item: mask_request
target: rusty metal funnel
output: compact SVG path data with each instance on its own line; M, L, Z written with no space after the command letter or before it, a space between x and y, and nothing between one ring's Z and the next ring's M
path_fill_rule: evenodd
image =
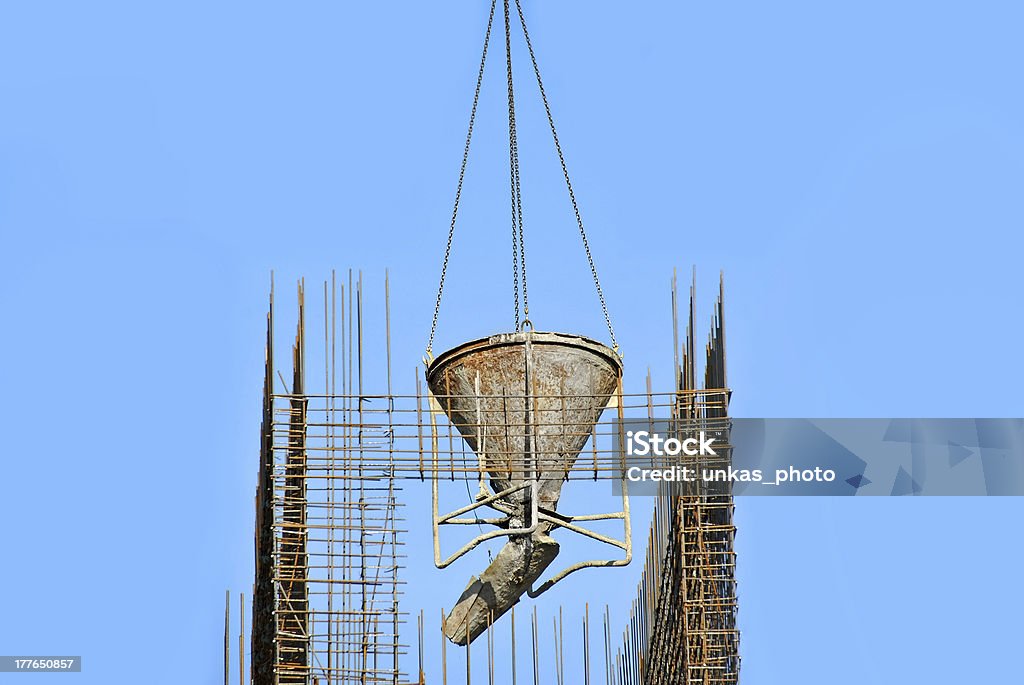
M490 505L508 515L508 528L535 528L531 534L513 536L485 572L471 581L447 620L446 633L457 644L467 644L486 629L487 625L513 606L558 554L558 544L549 536L554 524L529 520L534 491L540 511L551 513L556 510L561 487L621 378L622 366L616 352L599 343L576 335L532 331L496 335L461 345L438 356L427 368L427 383L438 404L478 457L482 479L488 477L494 495L527 482L535 487L517 490Z
M578 336L557 333L531 332L501 334L463 344L438 356L427 369L427 382L438 403L479 458L482 471L490 473L495 493L506 489L512 482L531 477L540 481L540 507L555 509L561 483L581 450L616 387L623 367L616 353L600 343Z

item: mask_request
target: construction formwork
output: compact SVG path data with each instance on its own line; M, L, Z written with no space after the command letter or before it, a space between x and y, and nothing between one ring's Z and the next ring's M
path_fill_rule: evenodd
M561 568L557 560L522 596L536 597L577 570L629 564L632 554L628 490L622 482L622 507L610 512L556 512L557 493L530 515L530 501L498 489L534 477L538 496L546 481L623 481L623 419L668 417L681 428L727 426L729 395L725 374L723 307L719 296L707 349L703 383L697 388L693 328L693 292L684 344L676 338L675 388L669 393L654 393L649 373L646 393L624 393L620 381L609 394L533 392L517 405L509 396L483 403L478 389L447 392L426 390L420 370L415 371L415 391L404 395L392 391L390 306L385 278L383 343L375 352L386 364L364 374L363 278L350 276L341 286L333 276L323 289L322 329L308 341L305 288L299 284L297 325L288 377L274 367L274 305L272 292L268 326L260 464L256 500L256 563L251 632L251 681L256 685L287 683L423 683L424 636L433 620L416 619L418 668L401 669L407 650L399 636L409 632L398 604L402 594L401 480L410 479L432 482L435 566L496 536L512 540L539 526L605 543L607 557ZM553 682L662 685L736 683L739 669L732 495L720 485L708 493L666 486L659 492L638 591L620 647L606 606L600 638L590 637L590 610L570 622L582 630L584 655L563 655L561 610L551 628L556 647L554 664L541 664L537 645L545 628L528 612L532 645L515 645L516 598L510 600L508 617L489 609L479 630L462 633L467 643L478 636L485 644L493 684L496 652L512 653L511 672L523 683L549 682L543 673L555 673ZM438 506L439 493L474 488L463 506L445 514ZM442 654L465 653L467 683L471 648L452 645L442 636ZM595 521L621 522L621 535L591 530ZM596 417L590 424L565 409L566 402ZM554 446L568 441L583 447L569 457ZM439 682L457 681L444 656ZM510 624L509 645L497 650L493 642ZM726 464L730 454L725 450L704 466ZM453 638L449 617L441 616L441 633ZM491 445L485 450L465 435L477 434ZM466 530L489 528L466 543ZM306 347L313 339L321 349L310 358ZM453 413L452 403L471 409ZM673 324L677 321L673 281ZM306 368L315 357L318 371Z

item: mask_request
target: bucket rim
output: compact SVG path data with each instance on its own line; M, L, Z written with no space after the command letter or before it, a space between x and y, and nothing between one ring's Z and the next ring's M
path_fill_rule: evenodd
M533 330L517 332L499 333L460 344L443 352L429 362L424 372L428 382L435 373L456 360L476 351L503 347L524 345L528 339L532 344L571 347L585 350L600 356L610 363L621 377L623 369L622 360L615 351L602 343L578 334Z

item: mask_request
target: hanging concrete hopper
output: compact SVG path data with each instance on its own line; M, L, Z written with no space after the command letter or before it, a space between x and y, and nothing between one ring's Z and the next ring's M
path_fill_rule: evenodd
M483 484L486 478L494 495L524 483L534 486L519 489L489 505L508 515L508 529L533 528L532 533L513 536L482 575L473 578L448 618L444 632L457 644L467 644L516 603L558 554L558 545L549 535L555 523L530 520L533 507L549 515L556 510L563 483L620 381L623 366L617 354L606 346L585 338L566 334L530 331L493 336L461 345L438 356L427 368L427 384L441 408L478 457L481 473L481 498L488 496Z

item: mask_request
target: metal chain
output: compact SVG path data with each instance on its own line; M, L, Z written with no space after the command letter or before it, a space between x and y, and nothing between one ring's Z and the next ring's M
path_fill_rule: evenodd
M591 252L578 206L556 130L553 118L540 73L537 61L528 32L520 0L515 0L517 10L534 71L536 76L540 92L555 146L557 152L583 244L608 330L613 349L619 351L610 317Z
M518 140L516 140L513 175L516 196L518 228L522 282L522 289L524 326L528 323L532 326L529 317L527 278L526 254L523 223L522 202L518 148Z
M514 98L511 51L509 0L503 0L506 59L508 107L510 179L511 193L511 235L513 267L514 329L517 333L520 329L519 267L519 246L517 228L517 198L514 173L515 167L515 153L517 145L514 106Z
M429 357L432 352L432 345L435 335L439 312L454 233L468 159L483 77L496 6L496 0L492 0L479 69L476 82L466 141L462 158L450 227L442 267L437 295L428 342L426 350Z
M518 238L520 253L520 263L522 282L523 326L530 322L529 315L526 255L523 221L522 199L517 130L515 124L515 111L512 107L512 120L513 130L517 132L513 149L513 163L510 175L513 179L516 199L516 219L518 223ZM509 60L511 65L511 57L509 53ZM508 75L511 75L511 67ZM511 86L511 79L509 85Z
M522 299L524 324L529 322L526 263L522 210L521 188L515 108L510 29L510 11L509 0L503 0L505 26L509 135L510 182L511 204L511 237L513 256L513 287L515 328L517 332L521 329L520 313L519 281L521 272L523 291Z

